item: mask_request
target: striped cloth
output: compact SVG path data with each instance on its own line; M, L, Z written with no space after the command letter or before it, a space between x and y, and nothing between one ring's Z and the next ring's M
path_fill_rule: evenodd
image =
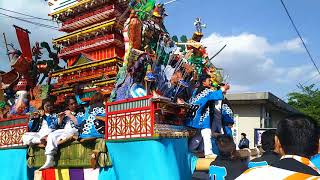
M55 179L58 180L70 180L69 169L55 169Z
M309 166L310 167L316 171L320 174L320 170L307 158L295 155L285 155L281 157L281 159L290 158L294 159L304 164L305 165Z
M51 168L49 169L45 169L47 170L42 171L42 180L55 180L55 169Z
M34 173L34 180L98 180L99 176L99 168L95 169L87 168L89 169L55 169L51 168L42 171L36 170Z
M71 180L84 180L84 173L83 169L69 169L70 179Z
M265 166L261 167L258 167L249 169L246 171L235 180L257 180L255 179L264 180L311 180L320 180L320 177L310 175L296 172L278 168L270 166Z

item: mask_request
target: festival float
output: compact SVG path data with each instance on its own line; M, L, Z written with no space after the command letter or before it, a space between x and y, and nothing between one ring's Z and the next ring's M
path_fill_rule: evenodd
M211 99L221 101L223 99L222 90L226 86L221 75L221 69L215 67L211 62L225 47L210 57L201 41L203 35L202 30L205 26L198 17L194 23L196 29L191 38L171 36L164 26L166 4L156 4L155 0L49 0L50 17L61 24L59 30L67 34L52 40L53 48L46 42L37 43L31 48L29 41L29 31L20 27L15 27L21 50L7 46L11 68L10 72L0 72L0 113L0 156L9 160L1 164L5 179L149 179L191 179L197 163L203 165L199 168L207 170L212 158L199 158L190 151L187 141L197 133L197 129L188 124L201 105L196 103L211 93L220 93L221 98ZM103 108L90 113L80 128L80 136L72 136L58 142L59 150L54 167L38 170L45 162L45 142L26 146L22 142L22 135L31 130L30 120L31 116L41 110L43 99L53 98L56 111L63 111L62 107L66 98L75 96L79 105L86 106L96 92L103 94L105 104ZM194 95L200 85L198 80L205 75L210 78L211 88L204 94ZM211 122L220 134L225 125L221 116ZM220 107L225 107L232 123L232 110L222 103ZM206 112L198 116L204 119L208 117L209 110L207 106ZM224 108L216 108L214 112L223 114ZM48 59L43 55L44 50L48 51ZM102 118L98 118L98 113L105 114ZM61 62L66 62L65 67L60 66ZM93 131L100 135L93 135Z

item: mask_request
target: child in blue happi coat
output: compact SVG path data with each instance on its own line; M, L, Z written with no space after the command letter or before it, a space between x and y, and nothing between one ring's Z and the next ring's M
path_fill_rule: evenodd
M56 129L56 130L50 133L47 138L47 143L45 148L46 160L45 164L38 170L41 170L46 169L54 166L54 157L57 153L58 147L58 142L69 138L74 136L78 136L78 132L79 126L83 120L84 116L84 112L78 112L78 105L76 101L75 97L68 97L65 101L66 106L66 110L65 111L58 114L57 122L55 123Z
M22 137L23 143L24 145L39 144L42 142L40 141L45 141L45 139L49 133L53 132L57 127L56 125L57 121L57 116L54 112L53 114L54 109L52 100L47 99L43 101L43 109L33 113L32 114L28 123L28 131L30 132L26 132Z
M82 138L103 138L104 136L105 128L105 124L104 120L105 116L106 109L105 111L104 99L105 99L103 94L99 92L97 92L92 96L88 107L86 108L84 120L81 125L80 129L80 133L79 137Z

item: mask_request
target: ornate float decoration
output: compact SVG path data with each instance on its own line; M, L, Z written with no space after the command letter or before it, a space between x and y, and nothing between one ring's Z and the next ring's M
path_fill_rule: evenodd
M28 116L27 116L23 115L25 116L17 116L10 118L4 118L0 119L0 149L3 148L12 148L19 147L23 146L22 140L22 136L26 131L27 133Z
M67 62L67 68L53 72L50 77L57 81L53 86L51 94L57 97L56 105L62 103L66 97L74 95L74 86L76 85L81 91L80 97L84 101L88 101L91 95L101 88L104 94L108 95L111 94L118 70L119 64L121 64L124 53L124 47L123 38L121 34L122 25L118 21L116 17L120 16L126 7L125 1L118 1L93 0L89 1L77 1L65 3L64 1L48 1L51 8L50 16L54 19L62 23L60 30L69 33L53 40L53 44L61 49L58 56Z
M128 99L110 103L107 103L106 131L106 140L121 140L149 138L157 138L164 137L168 138L173 137L188 137L192 131L188 128L183 126L184 122L185 114L189 106L183 105L179 105L171 102L167 99L163 98L154 98L151 96L144 96L146 97L134 98Z

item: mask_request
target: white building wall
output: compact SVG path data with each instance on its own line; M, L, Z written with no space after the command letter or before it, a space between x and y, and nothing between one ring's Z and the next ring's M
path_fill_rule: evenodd
M249 139L250 143L250 148L253 148L254 146L254 128L260 128L260 107L262 106L258 105L254 104L255 105L232 105L234 111L235 112L233 113L238 115L238 122L236 123L237 133L237 146L239 143L240 138L241 140L241 133L243 132L247 134L247 138Z
M282 113L284 112L276 111L272 111L270 112L271 116L271 119L270 128L276 128L277 126L277 124L281 119L285 118L288 114Z

